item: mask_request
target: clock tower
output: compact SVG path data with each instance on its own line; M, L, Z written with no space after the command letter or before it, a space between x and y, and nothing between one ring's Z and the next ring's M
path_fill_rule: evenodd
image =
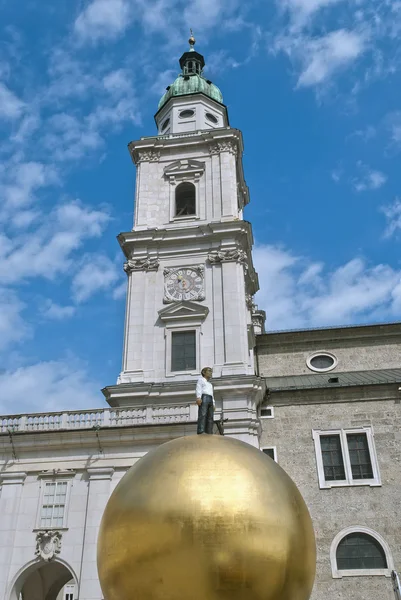
M188 406L190 423L196 421L195 384L202 368L212 366L216 405L215 419L223 418L225 433L259 447L259 430L258 407L264 397L264 382L259 378L255 353L255 334L264 332L264 312L257 310L252 298L258 289L258 278L252 263L252 231L250 223L243 219L243 210L250 200L242 165L243 141L241 131L231 127L221 91L203 75L204 57L195 50L195 39L191 36L189 49L180 59L181 73L161 98L155 118L158 134L129 143L129 150L137 171L133 230L117 236L126 259L124 267L128 278L122 371L116 384L103 390L109 405L119 407L166 407L179 404Z

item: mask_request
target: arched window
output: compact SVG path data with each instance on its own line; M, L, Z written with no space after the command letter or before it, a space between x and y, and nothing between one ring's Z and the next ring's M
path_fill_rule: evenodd
M177 217L191 215L196 215L196 192L194 184L187 182L183 182L177 186L175 194L175 216Z
M387 569L387 562L384 550L378 541L372 537L364 533L356 532L348 535L342 539L337 548L336 559L337 557L337 566L338 570L364 569Z

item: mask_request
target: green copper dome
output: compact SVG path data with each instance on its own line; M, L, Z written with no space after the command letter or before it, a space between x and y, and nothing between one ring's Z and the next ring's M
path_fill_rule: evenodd
M194 50L195 40L192 34L189 42L190 46L190 50L184 53L180 59L180 65L182 69L182 73L177 78L171 86L169 86L159 102L158 109L160 110L171 97L182 96L199 93L203 93L219 103L223 103L223 97L220 89L211 82L203 77L203 68L205 64L204 57Z
M190 94L203 93L219 103L223 103L223 96L219 88L211 82L206 80L202 75L194 74L187 76L180 74L171 86L167 90L160 100L158 107L160 109L171 97L188 95Z

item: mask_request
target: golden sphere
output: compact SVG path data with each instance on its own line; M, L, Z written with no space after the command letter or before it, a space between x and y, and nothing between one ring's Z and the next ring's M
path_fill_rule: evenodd
M288 475L274 461L252 446L232 438L207 434L184 437L165 443L142 458L127 472L111 496L104 513L98 538L98 571L105 600L307 600L310 596L315 574L316 550L311 518L300 493Z

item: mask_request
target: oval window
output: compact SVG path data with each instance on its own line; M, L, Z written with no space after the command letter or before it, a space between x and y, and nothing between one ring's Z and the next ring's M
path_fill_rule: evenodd
M161 130L163 131L169 126L170 122L170 118L168 118L163 122Z
M218 119L212 114L210 113L206 113L206 118L213 123L216 124L218 123Z
M319 372L323 372L332 370L337 364L337 360L335 356L330 353L322 352L317 353L308 358L307 363L308 368L314 371Z
M191 110L187 109L189 110L184 110L180 112L179 117L182 118L189 118L195 115L194 110Z

